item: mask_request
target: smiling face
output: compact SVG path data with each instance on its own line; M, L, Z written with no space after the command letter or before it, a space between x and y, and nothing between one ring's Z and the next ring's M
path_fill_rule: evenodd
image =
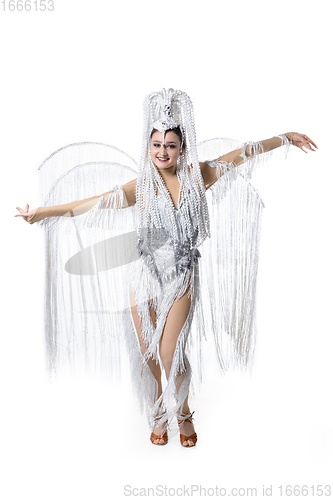
M163 138L163 134L159 131L155 131L151 138L151 144L150 155L153 162L158 169L165 169L177 166L177 161L181 153L180 150L181 144L179 136L173 131L168 131L165 135L164 146L162 143Z

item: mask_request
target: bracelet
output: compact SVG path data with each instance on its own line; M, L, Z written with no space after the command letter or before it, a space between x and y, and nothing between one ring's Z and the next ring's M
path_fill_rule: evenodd
M291 134L291 138L289 139L288 135L284 134L287 138L289 142L289 144L290 142L292 146L293 144L293 136L295 133L296 132L291 132L287 134Z

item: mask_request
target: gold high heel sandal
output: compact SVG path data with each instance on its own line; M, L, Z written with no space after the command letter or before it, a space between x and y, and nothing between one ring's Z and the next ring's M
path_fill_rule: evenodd
M180 435L180 441L182 446L186 448L191 448L195 446L197 442L197 435L198 434L194 433L192 435L188 436L181 434ZM194 413L194 410L192 413L187 415L185 414L180 413L180 417L177 417L178 422L178 426L179 426L186 421L188 421L193 424L193 419L192 417ZM193 445L186 445L182 444L186 441L192 441Z

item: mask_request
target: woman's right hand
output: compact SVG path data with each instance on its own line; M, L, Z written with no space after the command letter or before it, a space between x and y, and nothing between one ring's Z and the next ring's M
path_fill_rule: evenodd
M22 216L25 221L29 222L29 221L37 211L37 208L30 211L29 210L29 206L27 203L26 208L26 210L25 211L19 207L16 207L17 210L19 210L20 214L17 214L13 217L17 217Z

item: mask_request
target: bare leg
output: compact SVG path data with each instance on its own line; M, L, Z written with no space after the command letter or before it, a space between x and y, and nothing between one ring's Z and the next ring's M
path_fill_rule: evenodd
M146 344L144 342L142 337L141 320L138 314L137 307L134 299L133 294L130 293L131 308L131 312L138 337L141 351L142 355L146 352L147 348ZM160 364L152 359L148 359L147 363L151 371L157 382L158 386L158 392L157 397L159 398L162 394L161 371ZM153 308L149 307L150 315L154 326L156 326L156 314ZM161 435L163 429L158 426L154 426L154 434ZM164 444L163 438L154 440L154 444Z
M191 304L191 300L188 296L189 287L184 295L178 300L173 303L168 315L160 342L159 349L160 355L165 371L167 379L169 378L172 363L178 338L189 313ZM180 432L188 436L194 433L194 428L192 423L187 421L180 425ZM190 413L187 395L182 408L182 412L186 414ZM184 374L177 376L178 387L180 386L182 378ZM190 440L184 442L184 446L193 446L193 442Z

